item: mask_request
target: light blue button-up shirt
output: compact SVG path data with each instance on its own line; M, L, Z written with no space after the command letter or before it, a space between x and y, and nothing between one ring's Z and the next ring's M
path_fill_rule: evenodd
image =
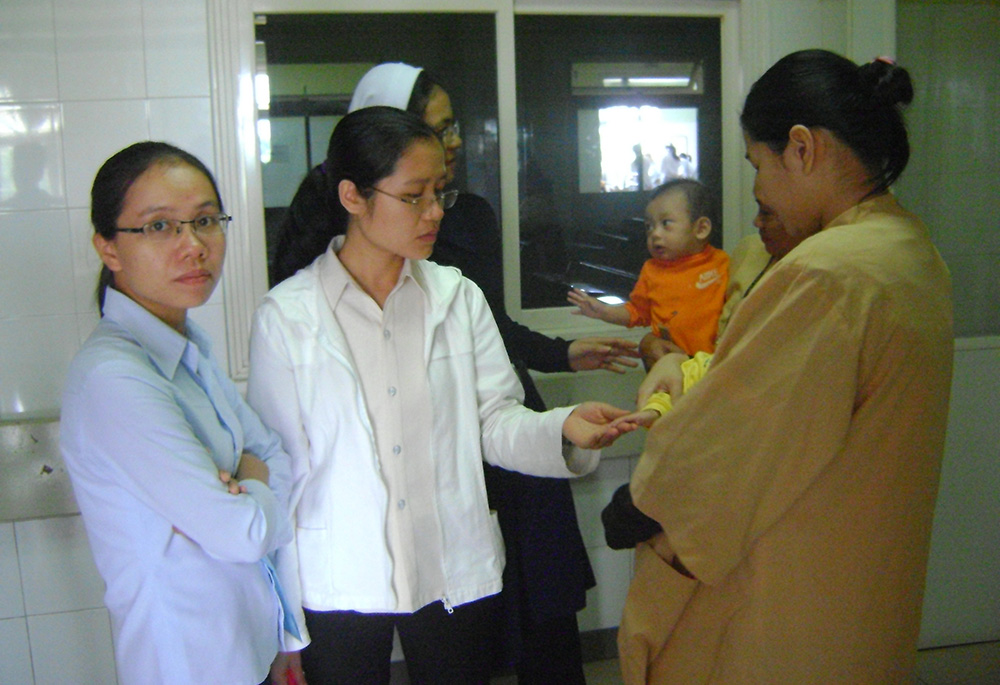
M112 616L120 683L260 683L281 643L281 608L261 558L292 539L286 511L291 478L288 458L276 434L264 427L214 360L206 334L190 321L184 337L123 294L108 289L103 318L71 364L62 403L61 446L88 533L95 562L107 586L105 601ZM242 452L249 451L268 463L270 487L256 480L243 480L247 493L232 496L219 479L219 470L235 472Z

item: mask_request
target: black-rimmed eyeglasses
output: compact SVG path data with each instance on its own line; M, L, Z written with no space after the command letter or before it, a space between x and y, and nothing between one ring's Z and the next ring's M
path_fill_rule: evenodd
M165 219L155 220L136 228L116 228L114 232L133 233L141 233L153 240L166 241L180 234L183 225L190 224L194 233L200 237L207 237L214 236L224 233L228 224L232 220L231 216L221 213L197 217L192 220Z
M376 187L372 187L372 190L410 205L422 214L426 213L431 207L432 202L437 203L444 211L453 207L457 199L459 192L458 190L452 190L435 193L432 197L424 196L416 198L408 198L392 194L382 190Z

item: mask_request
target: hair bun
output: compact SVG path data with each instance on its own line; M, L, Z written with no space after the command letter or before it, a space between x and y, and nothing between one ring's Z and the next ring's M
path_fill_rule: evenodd
M913 85L907 70L897 65L890 58L879 57L870 62L859 66L859 74L863 88L869 92L872 102L878 105L890 106L909 105L913 98Z

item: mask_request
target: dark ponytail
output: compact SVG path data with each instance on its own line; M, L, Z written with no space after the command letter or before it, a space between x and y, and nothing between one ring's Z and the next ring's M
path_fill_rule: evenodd
M336 126L330 138L326 160L310 172L300 185L280 227L269 276L272 287L310 264L327 249L332 238L347 231L348 213L339 201L339 185L342 180L349 180L356 186L362 197L370 197L377 182L392 174L400 157L416 140L427 140L441 144L434 131L416 115L393 107L373 106L359 109L346 115Z
M742 127L751 140L764 143L777 153L785 149L790 129L796 125L825 128L851 149L868 171L874 194L886 191L898 178L908 163L910 149L902 111L913 99L913 86L907 71L884 57L860 66L841 56L825 50L805 50L788 55L777 62L753 85L746 99L741 118Z

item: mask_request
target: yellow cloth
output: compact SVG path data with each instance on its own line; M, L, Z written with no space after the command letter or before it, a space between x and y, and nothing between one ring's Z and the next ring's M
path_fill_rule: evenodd
M675 409L654 424L630 485L635 505L662 525L665 536L639 548L636 575L629 592L618 638L627 684L762 683L907 683L914 665L928 547L946 425L953 347L949 275L924 226L886 194L853 207L772 266L734 313L708 372ZM667 564L674 552L699 581L682 580Z
M695 356L680 364L683 376L682 385L684 394L705 375L713 356L705 352L697 352ZM642 410L655 410L662 416L672 409L672 400L668 392L657 392L650 396Z

